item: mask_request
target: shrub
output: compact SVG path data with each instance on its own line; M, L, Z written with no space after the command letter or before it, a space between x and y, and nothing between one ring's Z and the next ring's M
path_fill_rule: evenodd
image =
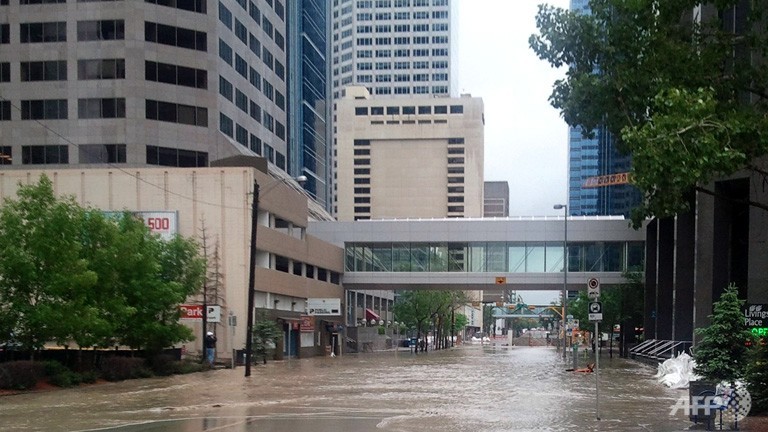
M176 368L175 373L182 374L186 374L191 373L200 372L209 368L207 363L203 364L196 362L185 360L176 362L175 366Z
M57 361L53 360L42 361L44 367L45 375L50 377L67 372L69 372L69 369Z
M101 374L107 381L118 381L127 379L148 377L152 376L152 372L146 367L143 359L139 358L134 358L114 356L115 357L108 357L103 359L101 367Z
M64 370L48 377L50 383L59 387L71 387L79 385L82 381L81 375L75 372L68 370Z
M45 367L42 363L25 360L23 361L13 361L0 364L0 388L4 389L21 390L29 389L34 387L40 378L45 375Z
M176 373L176 362L174 357L170 355L166 354L159 354L151 358L148 363L150 368L155 375L162 376L168 376Z
M99 377L99 374L95 371L86 371L80 373L81 382L84 383L95 383Z

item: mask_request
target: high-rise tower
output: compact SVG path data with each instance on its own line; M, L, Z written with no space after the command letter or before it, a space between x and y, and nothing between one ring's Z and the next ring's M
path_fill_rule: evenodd
M186 167L207 166L210 161L252 151L263 156L283 170L287 169L286 11L282 0L200 0L92 1L60 0L52 1L0 1L0 164L7 168L40 165L50 166L115 164L128 166L159 165Z
M574 215L623 215L628 216L631 210L640 201L640 194L633 186L625 184L592 188L583 187L585 180L590 177L627 172L631 169L631 157L622 153L617 149L614 137L602 126L590 134L585 134L581 127L570 127L569 132L568 190L569 196L569 214ZM587 14L591 13L588 0L571 0L570 9L575 12Z
M422 97L426 95L445 96L457 96L457 78L454 67L456 54L456 28L457 0L333 0L332 59L333 99L343 97L343 88L350 85L365 86L374 97Z

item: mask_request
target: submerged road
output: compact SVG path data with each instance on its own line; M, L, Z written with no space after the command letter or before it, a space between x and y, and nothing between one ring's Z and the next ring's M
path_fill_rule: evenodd
M655 367L630 360L601 357L599 404L601 421L595 418L595 375L564 371L567 366L553 348L542 348L465 345L455 349L415 355L402 351L336 357L287 360L254 367L251 378L243 378L243 368L86 386L77 388L0 397L0 429L7 431L75 431L98 430L128 432L190 432L213 431L233 432L430 431L683 431L691 425L685 413L669 414L679 397L687 398L687 390L667 389L654 380Z

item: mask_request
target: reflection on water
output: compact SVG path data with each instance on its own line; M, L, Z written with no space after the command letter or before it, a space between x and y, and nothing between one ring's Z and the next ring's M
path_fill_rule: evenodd
M691 425L683 413L670 417L670 408L687 391L668 389L654 382L654 367L627 360L601 358L599 411L602 420L596 421L595 375L569 372L559 355L550 348L466 346L453 350L415 356L404 351L326 358L288 360L255 367L250 378L243 378L243 369L214 371L190 375L112 383L51 392L0 397L0 422L3 431L80 431L100 428L124 432L145 431L167 432L226 431L285 431L308 432L373 430L394 431L558 431L625 430L680 431Z

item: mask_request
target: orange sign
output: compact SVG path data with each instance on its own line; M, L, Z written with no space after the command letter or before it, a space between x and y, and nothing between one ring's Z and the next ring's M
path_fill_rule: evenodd
M506 284L506 277L496 277L495 280L495 284L500 285Z
M582 185L583 188L592 188L615 185L626 184L631 183L631 173L618 173L614 174L600 176L590 177L587 178Z
M315 323L315 318L314 316L306 315L301 315L300 331L303 332L312 332L314 331Z

